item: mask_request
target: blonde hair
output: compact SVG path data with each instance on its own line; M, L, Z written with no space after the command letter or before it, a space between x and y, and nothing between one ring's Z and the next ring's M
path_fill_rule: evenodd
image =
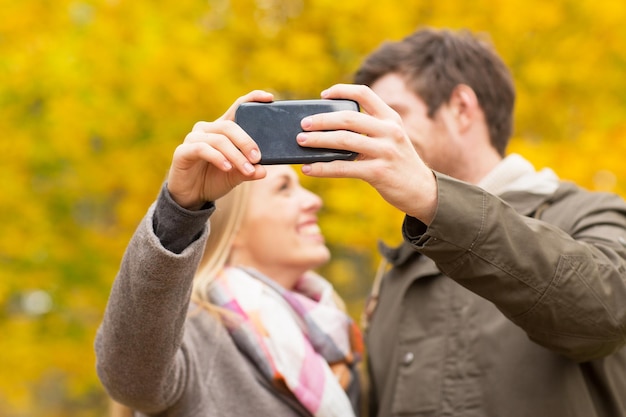
M234 238L240 228L249 204L250 191L252 184L248 182L243 182L228 193L215 202L216 208L209 221L210 232L205 246L204 253L196 272L193 283L192 300L201 307L211 313L217 313L222 312L208 300L208 289L218 272L229 262ZM134 415L132 409L111 400L109 417L130 417Z
M207 296L209 287L220 270L229 263L232 250L232 243L241 226L249 204L251 184L250 182L244 182L216 201L216 210L211 216L209 225L210 229L203 256L197 269L193 283L192 299L202 305L210 305Z

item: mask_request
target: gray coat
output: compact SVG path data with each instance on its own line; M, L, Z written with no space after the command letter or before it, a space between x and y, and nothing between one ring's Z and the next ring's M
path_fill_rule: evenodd
M438 174L439 204L435 218L429 228L412 218L406 217L403 227L405 242L400 248L381 248L393 267L382 281L378 305L372 316L366 339L368 352L371 392L370 411L373 416L536 417L626 417L626 411L626 205L618 196L584 191L564 182L553 196L540 196L522 192L509 193L501 197L509 204L478 188Z
M248 358L239 351L221 322L212 315L190 304L192 280L208 235L206 220L212 211L190 212L175 206L164 188L156 206L161 215L156 218L154 205L138 227L127 248L117 277L114 283L102 323L98 331L95 344L98 376L111 397L119 402L142 412L137 415L201 417L214 416L310 416L309 412L292 396L279 391L266 380ZM356 384L351 391L353 402L359 397ZM171 252L162 245L164 240L168 242L168 247L178 249Z

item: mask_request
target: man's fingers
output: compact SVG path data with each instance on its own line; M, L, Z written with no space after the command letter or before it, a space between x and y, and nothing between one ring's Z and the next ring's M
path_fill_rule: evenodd
M364 85L348 84L337 84L322 92L322 97L330 99L350 99L359 103L362 111L374 117L382 119L389 119L398 120L400 119L396 112L392 109L375 93L368 87Z
M400 121L392 119L379 119L367 114L348 111L341 111L339 112L322 113L309 116L302 120L301 127L308 132L328 132L331 134L339 134L343 131L348 131L363 136L372 138L383 137L393 138L395 140L404 140L405 134Z
M373 185L379 179L383 177L385 168L381 161L375 160L357 160L355 161L348 161L338 160L327 162L320 162L302 165L301 169L302 173L310 177L329 178L355 178L360 179Z

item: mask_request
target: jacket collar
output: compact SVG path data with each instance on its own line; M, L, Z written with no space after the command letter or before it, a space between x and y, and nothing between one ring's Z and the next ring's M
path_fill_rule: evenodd
M478 186L497 196L510 205L519 213L526 216L530 216L540 211L542 206L549 203L559 188L561 183L558 177L551 169L545 168L539 171L527 160L517 154L511 154L505 158L489 173L479 182Z
M559 186L559 178L551 169L545 168L539 171L527 160L518 154L510 154L499 162L477 185L494 195L501 195L513 191L527 192L532 194L547 195L553 194Z

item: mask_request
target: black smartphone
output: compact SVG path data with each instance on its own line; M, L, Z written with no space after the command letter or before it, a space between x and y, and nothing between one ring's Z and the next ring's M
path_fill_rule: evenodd
M350 151L333 149L302 147L296 142L296 136L303 131L301 127L301 120L307 116L314 114L346 110L359 111L359 106L355 101L340 99L313 99L311 100L283 100L266 103L258 102L247 102L240 105L236 111L235 121L258 144L261 154L261 164L269 165L276 164L298 164L318 162L326 162L334 160L354 160L358 154Z

